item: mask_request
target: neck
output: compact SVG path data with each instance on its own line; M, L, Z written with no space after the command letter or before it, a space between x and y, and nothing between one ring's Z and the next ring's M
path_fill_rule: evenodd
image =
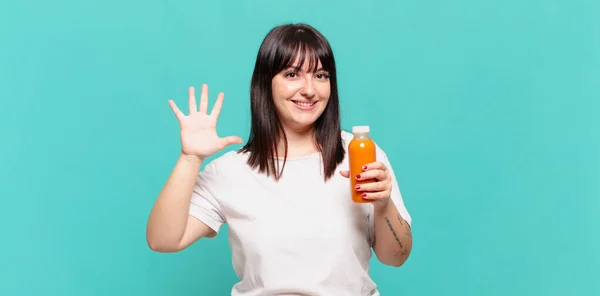
M284 128L285 135L287 139L288 149L287 157L289 158L300 157L312 154L318 152L314 136L314 130L311 128L303 130L295 130ZM285 154L285 145L282 141L278 146L278 154L282 159Z

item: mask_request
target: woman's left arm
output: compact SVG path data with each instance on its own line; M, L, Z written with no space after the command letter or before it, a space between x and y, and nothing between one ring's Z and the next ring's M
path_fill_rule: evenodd
M374 207L374 230L375 234L372 246L376 255L380 262L387 265L399 267L407 260L412 248L412 235L411 226L402 216L391 198L392 192L392 178L386 166L380 161L365 165L364 172L357 176L348 176L348 170L341 174L347 177L353 177L359 180L366 180L370 179L374 181L366 184L361 184L356 190L362 192L365 199L371 200Z
M375 206L374 211L374 228L375 236L373 242L373 248L377 258L384 264L399 267L407 260L412 248L412 234L410 225L402 218L393 202L389 201L386 205Z

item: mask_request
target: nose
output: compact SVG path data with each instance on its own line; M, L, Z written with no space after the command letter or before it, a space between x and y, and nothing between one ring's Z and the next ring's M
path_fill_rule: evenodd
M304 85L302 87L300 91L301 95L308 98L312 98L315 94L314 83L313 85L312 77L308 76L310 77L305 77L304 81Z

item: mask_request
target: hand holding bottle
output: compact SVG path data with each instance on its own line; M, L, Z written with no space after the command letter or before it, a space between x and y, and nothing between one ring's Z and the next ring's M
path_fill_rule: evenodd
M350 183L353 201L359 203L372 203L376 206L386 206L391 196L391 179L386 167L382 162L377 161L376 152L376 146L373 140L369 136L370 127L366 126L354 126L353 131L354 137L350 142L348 146L349 162L349 170L341 171L340 174L345 177L350 179Z

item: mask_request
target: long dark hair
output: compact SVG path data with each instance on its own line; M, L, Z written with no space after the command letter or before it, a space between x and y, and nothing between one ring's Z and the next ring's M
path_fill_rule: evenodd
M301 67L307 61L310 69L315 72L320 61L324 70L329 71L330 95L326 108L314 124L314 139L323 159L324 179L328 180L334 174L337 167L342 161L345 155L341 134L339 104L334 55L329 43L323 35L311 26L304 24L287 24L273 28L264 39L259 49L251 82L251 111L252 121L249 139L245 146L241 148L239 152L250 152L248 163L252 168L258 167L260 172L275 176L277 180L281 177L287 156L288 146L286 136L272 97L272 78L284 69L293 66ZM284 162L280 169L277 149L279 141L283 141L285 148ZM298 56L300 65L292 65Z

